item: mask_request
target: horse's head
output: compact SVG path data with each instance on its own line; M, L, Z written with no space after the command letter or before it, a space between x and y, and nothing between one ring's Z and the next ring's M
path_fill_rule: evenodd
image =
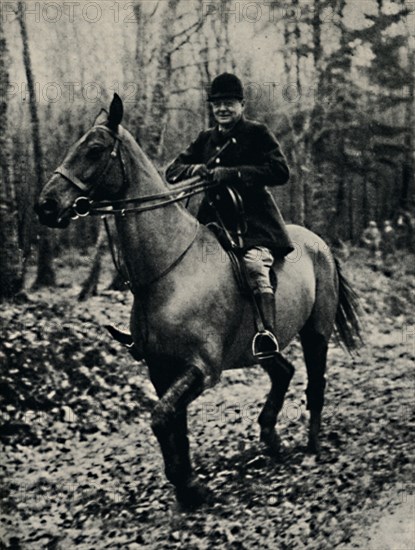
M63 161L46 184L41 193L35 208L41 223L50 227L63 228L68 226L70 219L88 212L89 200L115 199L121 195L125 182L125 168L120 148L120 125L123 115L123 106L121 98L116 93L111 103L109 115L105 110L101 110L92 127L71 147Z

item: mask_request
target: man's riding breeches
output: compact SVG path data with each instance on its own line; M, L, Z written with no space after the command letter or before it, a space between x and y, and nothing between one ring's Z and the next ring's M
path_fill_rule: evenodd
M244 258L245 263L250 286L254 293L273 293L273 289L270 280L270 270L274 262L274 257L268 248L264 247L252 247L245 253Z

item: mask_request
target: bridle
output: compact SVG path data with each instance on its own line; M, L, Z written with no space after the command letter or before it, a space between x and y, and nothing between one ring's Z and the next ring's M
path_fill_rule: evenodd
M70 208L74 214L73 218L89 216L91 202L90 197L98 187L101 182L110 170L115 160L119 157L123 178L123 187L126 187L127 183L125 162L121 152L120 144L123 140L119 135L106 126L102 125L95 125L94 129L98 128L103 130L111 136L114 140L114 145L107 162L100 175L97 177L94 185L90 185L84 182L68 170L63 163L53 173L59 174L81 191L87 194L87 196L78 197Z
M123 179L123 190L128 186L125 161L122 152L123 138L105 125L95 125L93 129L99 128L109 134L115 141L107 163L92 186L84 182L68 170L63 163L53 172L62 176L86 195L78 197L69 209L73 212L72 218L85 217L89 215L100 215L104 220L112 257L115 266L120 275L123 276L121 265L116 259L114 246L106 216L118 214L122 216L131 213L140 213L160 208L189 198L204 191L219 186L217 182L207 182L198 176L188 179L185 184L177 184L174 189L155 194L145 195L140 197L98 201L94 201L91 197L110 170L114 161L118 158L120 163ZM180 263L192 246L197 237L198 231L196 231L191 241L171 265L149 282L143 285L133 287L143 289L148 287L165 276ZM209 163L214 161L230 144L236 141L232 138L210 159ZM126 281L132 291L131 281ZM126 207L130 204L138 206Z
M195 195L218 186L217 182L209 182L197 176L187 179L185 184L178 184L172 189L164 192L131 198L95 201L90 198L112 166L114 160L119 159L123 176L123 189L127 186L126 168L121 146L123 138L105 125L96 125L93 129L102 129L114 139L114 143L112 151L105 167L92 186L85 183L67 169L63 163L53 172L62 176L80 190L88 195L77 198L71 208L75 217L84 217L90 215L114 215L119 214L123 216L129 213L140 213L163 207L173 203L188 199ZM231 137L209 161L208 165L214 162L230 144L236 141ZM138 206L127 207L130 204Z

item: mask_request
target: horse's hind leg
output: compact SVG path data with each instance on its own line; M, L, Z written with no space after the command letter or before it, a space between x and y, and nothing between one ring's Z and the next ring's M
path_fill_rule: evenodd
M152 413L152 429L158 440L161 448L164 460L166 477L175 487L178 500L185 507L196 506L205 500L207 491L200 487L193 478L189 452L189 443L187 435L187 405L201 394L204 388L204 378L201 371L196 367L192 366L179 369L170 364L164 368L159 365L150 365L150 377L160 398Z
M319 434L321 422L321 414L324 404L324 394L326 383L325 375L328 345L328 338L316 330L309 321L305 326L300 333L308 377L308 382L306 391L307 401L307 407L310 412L309 437L308 440L308 451L316 454L320 452Z
M258 419L260 426L260 439L268 448L272 455L278 456L280 449L280 442L275 428L278 415L282 408L285 395L294 372L294 367L282 355L278 355L274 358L263 361L261 365L268 374L271 380L271 389Z
M310 412L308 451L314 453L320 453L319 435L321 420L321 415L324 404L324 395L326 383L325 375L327 358L328 344L335 322L338 299L338 277L335 262L327 247L323 245L319 250L315 259L316 285L316 291L313 309L309 318L301 330L300 334L307 371L308 381L306 392L307 402L307 407Z

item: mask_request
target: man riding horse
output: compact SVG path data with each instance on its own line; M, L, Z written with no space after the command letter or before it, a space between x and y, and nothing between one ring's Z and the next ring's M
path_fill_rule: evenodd
M245 230L242 244L243 256L250 284L262 314L265 328L274 334L275 305L274 288L270 280L270 271L275 259L282 258L294 249L286 230L283 219L272 196L266 187L285 184L289 178L289 171L286 160L274 135L264 124L248 120L244 116L245 103L242 83L234 74L223 73L213 80L208 96L216 123L215 127L201 132L195 141L169 165L166 171L166 178L171 185L194 176L198 176L212 180L221 185L212 193L206 194L201 204L197 218L204 224L217 222L216 209L220 212L223 223L231 233L236 224L237 211L220 211L225 188L232 187L238 192L242 200ZM227 142L231 144L215 157L216 166L210 169L207 166L208 161L220 151Z
M206 502L206 490L191 466L186 409L198 396L218 382L223 371L259 363L245 338L254 333L253 313L247 300L242 298L230 265L222 260L222 255L211 255L206 263L199 261L206 242L214 247L217 242L213 234L175 202L190 196L182 190L214 188L197 179L170 190L130 132L122 126L123 102L115 93L108 112L101 111L90 129L72 146L43 189L35 206L40 222L49 227L64 228L79 215L114 216L119 241L134 298L130 320L131 335L124 335L136 357L144 359L152 382L159 399L153 409L151 425L162 451L167 479L174 485L178 501L186 508ZM334 327L348 350L355 350L360 334L356 297L324 241L304 227L291 225L287 232L302 248L301 262L281 262L278 268L278 314L276 328L282 351L296 335L300 335L307 371L307 407L310 412L308 451L315 453L320 451L319 436L326 381L325 373L329 340ZM244 200L248 229L242 251L246 254L259 246L269 250L268 265L272 256L287 254L291 247L280 218L264 186L286 182L288 169L275 139L265 127L243 119L242 87L236 77L222 76L214 85L209 97L219 101L214 107L218 127L201 135L185 154L178 159L169 170L169 177L179 163L187 171L203 173L202 165L209 156L209 150L219 146L217 168L211 175L224 186L216 186L220 195L226 195L230 185L238 186ZM272 456L280 456L280 444L276 425L294 369L281 353L274 353L269 360L259 362L270 377L271 387L259 416L260 438ZM258 290L271 296L269 280L258 276ZM269 276L262 252L255 265ZM220 147L221 139L235 135L226 150ZM200 216L210 204L206 200ZM177 229L172 239L171 227Z
M265 344L267 350L279 348L275 336L275 290L278 282L270 279L271 268L275 261L281 260L294 249L285 227L284 221L272 196L266 187L285 184L289 178L289 168L276 137L264 124L246 119L244 115L245 104L243 87L239 77L229 73L223 73L213 80L208 96L216 123L215 127L202 132L166 169L166 180L173 185L195 176L212 181L220 185L207 193L201 203L197 217L205 225L217 223L219 216L227 231L232 234L238 225L238 217L243 216L244 233L240 243L249 283L260 311L264 327L272 336L273 345ZM225 197L228 188L234 188L241 200L241 209L232 208ZM108 325L108 329L115 338L122 343L132 346L131 336ZM213 157L215 166L209 168ZM129 350L134 356L134 347Z

